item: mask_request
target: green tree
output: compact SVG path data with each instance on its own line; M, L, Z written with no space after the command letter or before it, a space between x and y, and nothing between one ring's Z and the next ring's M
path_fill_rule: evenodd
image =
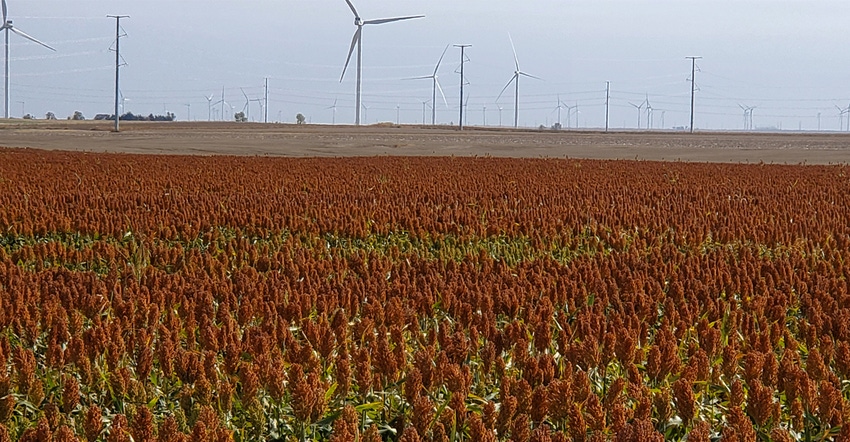
M305 123L306 119L304 115L300 113L299 112L296 116L296 123L300 125Z

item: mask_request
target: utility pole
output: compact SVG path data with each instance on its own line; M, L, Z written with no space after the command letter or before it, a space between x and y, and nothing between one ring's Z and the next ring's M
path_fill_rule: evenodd
M821 112L818 112L817 115L817 129L820 133L821 129Z
M400 125L400 106L401 105L397 104L396 109L397 113L397 117L396 122L397 120L397 125Z
M119 111L119 101L120 69L120 39L122 36L120 32L120 18L129 18L129 15L107 15L108 18L114 18L116 21L116 28L115 51L116 56L115 61L115 96L114 117L115 115L114 131L119 133L119 122L120 118Z
M455 44L454 47L460 48L461 52L460 77L460 97L459 102L460 106L459 115L459 130L463 130L464 103L463 97L464 75L464 60L465 62L464 54L465 48L473 46L470 44Z
M692 60L692 72L690 80L691 80L691 91L690 114L690 132L693 133L694 131L694 109L695 85L695 60L703 58L698 56L690 56L685 58Z
M268 110L269 90L268 81L269 81L268 77L265 78L264 89L265 93L264 94L264 123L268 123Z
M607 133L609 129L609 113L610 91L610 81L606 81L606 95L605 108L606 106L605 115L605 132Z
M483 126L486 126L486 106L483 106Z

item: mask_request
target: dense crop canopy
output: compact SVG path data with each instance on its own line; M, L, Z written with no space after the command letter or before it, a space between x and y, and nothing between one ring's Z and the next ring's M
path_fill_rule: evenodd
M821 440L850 437L850 180L846 167L694 164L604 161L420 158L300 159L145 156L7 150L0 152L0 440L175 441L202 440L598 441Z

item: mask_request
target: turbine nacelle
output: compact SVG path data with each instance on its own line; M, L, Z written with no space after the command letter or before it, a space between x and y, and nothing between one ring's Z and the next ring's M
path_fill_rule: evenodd
M361 75L361 64L362 36L363 26L368 25L376 25L419 18L425 17L423 15L367 20L363 20L351 1L352 0L345 0L354 17L354 24L357 28L352 38L344 66L339 81L342 82L354 51L356 47L358 51L356 64L357 76L357 83L355 97L355 109L356 115L355 124L360 125L360 113Z

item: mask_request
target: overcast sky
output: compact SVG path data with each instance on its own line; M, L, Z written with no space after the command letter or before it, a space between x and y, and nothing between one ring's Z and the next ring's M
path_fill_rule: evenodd
M513 87L495 100L515 71L508 33L513 37L522 70L543 79L521 78L519 120L521 126L551 125L558 120L557 99L572 107L570 126L604 127L606 80L611 82L610 127L635 128L638 114L634 106L650 101L655 129L687 125L689 116L691 56L698 56L695 128L742 129L745 120L739 105L753 107L753 126L816 129L833 130L840 128L837 106L850 107L849 1L843 0L619 0L534 0L526 1L460 0L361 0L354 3L364 19L423 14L424 19L364 27L363 56L365 121L423 122L423 102L431 99L431 82L403 78L430 74L447 43L469 43L465 93L469 92L467 125L499 124L513 124ZM128 66L121 68L126 111L142 114L176 112L178 119L206 120L210 115L207 96L218 102L224 87L226 100L239 112L246 104L240 88L252 99L262 97L264 78L269 77L269 120L292 122L300 111L314 123L331 123L335 99L337 124L354 121L354 61L342 84L339 79L355 26L344 0L135 0L8 0L9 17L18 28L58 49L54 53L12 34L11 42L11 115L30 113L40 118L49 110L63 118L80 109L87 117L112 111L114 22L106 14L131 15L122 25L128 36L121 39L121 53ZM438 123L458 122L460 51L450 48L438 73L449 107L438 98ZM260 118L258 102L252 102L248 112L252 120ZM562 125L567 128L567 108L561 109ZM641 112L641 125L646 127L646 112ZM211 117L221 118L219 105Z

